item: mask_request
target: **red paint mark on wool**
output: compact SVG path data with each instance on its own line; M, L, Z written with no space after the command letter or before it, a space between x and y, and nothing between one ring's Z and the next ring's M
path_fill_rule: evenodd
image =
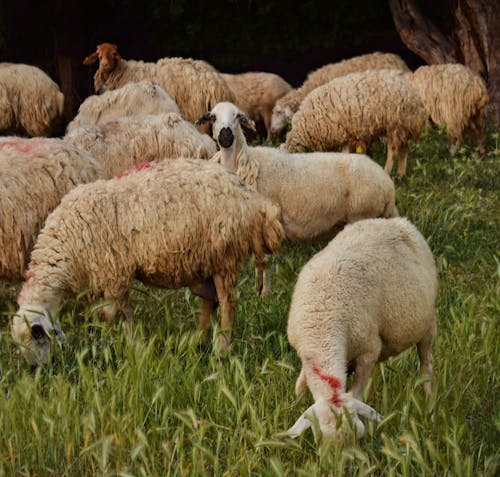
M0 141L0 149L4 147L10 147L22 153L31 153L39 146L44 143L43 139L35 139L37 140L32 139L28 140L24 139L18 140L12 140Z
M328 384L332 390L333 394L330 400L337 408L342 408L342 400L340 396L340 390L342 389L342 385L340 379L334 376L330 376L328 375L322 374L318 367L313 363L313 371L320 379Z
M143 161L132 168L117 176L118 180L124 177L126 177L136 172L143 170L148 169L152 167L151 163L147 161Z

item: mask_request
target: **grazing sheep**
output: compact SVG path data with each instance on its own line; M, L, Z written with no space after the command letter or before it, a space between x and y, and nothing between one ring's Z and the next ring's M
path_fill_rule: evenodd
M238 74L222 74L222 76L233 92L235 96L235 103L241 111L245 113L256 123L263 121L267 135L267 139L271 139L271 117L273 108L277 100L289 92L293 88L285 80L276 74L263 72L249 72Z
M90 156L59 139L6 137L0 139L0 279L15 280L22 279L35 240L49 213L59 204L62 197L78 184L91 182L105 176L101 166Z
M446 129L452 144L450 151L453 156L462 140L464 133L469 127L476 136L480 153L485 154L483 123L484 109L488 100L487 88L482 78L469 68L461 64L442 64L419 67L414 73L409 73L405 75L419 92L427 113L435 124Z
M62 125L62 117L64 105L64 96L57 85L45 72L34 66L23 64L0 63L0 133L7 134L19 134L31 136L48 136L57 133Z
M368 219L349 225L332 240L327 247L314 256L301 270L292 297L287 329L288 338L302 362L302 369L296 384L297 394L307 386L312 393L315 403L305 412L287 433L295 437L312 425L307 414L315 414L323 433L329 437L336 434L336 414L343 413L343 407L347 408L357 429L358 439L366 432L359 416L375 419L381 418L374 410L362 402L363 392L376 364L413 346L417 346L422 376L426 379L424 390L430 396L432 389L433 360L431 350L437 327L435 309L438 281L433 255L424 238L412 223L404 218ZM346 392L346 371L353 366L356 372L350 392Z
M81 104L77 116L67 125L67 132L77 127L87 124L103 124L107 122L119 119L124 116L167 113L171 112L180 114L179 108L172 98L167 94L163 88L156 84L145 80L137 83L128 83L122 87L112 91L108 91L100 95L94 95L89 97Z
M214 135L221 149L213 158L230 171L235 173L246 183L254 186L256 190L281 207L281 219L287 238L298 241L308 241L331 237L346 223L370 217L391 217L399 215L395 206L395 190L393 182L380 166L365 155L326 153L290 154L271 147L248 147L241 126L252 127L251 120L232 103L219 103L214 109L200 118L199 122L211 122ZM267 281L264 279L263 295L269 292ZM257 263L258 274L263 273L259 268L262 264Z
M312 91L304 100L292 120L292 127L286 138L284 149L290 152L305 150L325 151L345 147L361 145L365 150L376 140L381 139L387 143L387 157L385 167L387 173L391 173L395 155L399 156L397 175L399 179L405 175L408 152L408 143L410 139L417 140L426 124L427 116L422 102L418 93L398 70L370 70L365 72L355 73L338 78Z
M392 69L407 73L409 69L403 60L397 54L387 53L376 52L358 56L335 63L326 65L317 69L309 74L307 78L299 88L292 90L276 102L275 106L272 113L271 128L271 134L275 136L279 135L286 127L288 123L299 108L304 98L314 89L336 78L357 72L369 70L386 69Z
M58 337L63 337L56 313L64 293L76 294L87 289L94 298L104 297L107 303L103 309L104 315L109 321L119 309L129 320L131 315L128 295L134 277L146 284L166 288L190 287L202 297L200 328L206 331L210 322L210 315L218 300L221 311L221 326L220 347L227 347L234 318L233 290L236 284L238 273L247 254L251 251L258 256L277 251L284 233L278 219L279 209L219 166L211 162L187 159L183 161L165 161L151 164L146 169L128 174L123 177L81 186L67 195L56 210L49 216L33 250L26 281L18 297L19 309L14 319L12 333L15 340L23 345L23 355L31 364L46 363L51 341L48 336L53 330Z
M157 83L164 88L177 104L184 118L192 122L196 120L200 115L220 101L234 101L234 95L217 70L205 61L181 58L163 58L154 63L130 60L126 61L121 58L116 45L109 43L104 43L97 46L96 51L85 58L84 64L89 65L99 59L99 67L94 76L94 83L96 92L102 92L106 89L116 89L130 82L136 82L146 79Z
M87 124L73 129L63 138L68 142L77 147L86 151L102 163L108 178L112 177L145 161L151 161L163 157L190 157L208 159L216 153L216 146L214 142L208 135L198 132L194 125L183 119L176 113L169 113L157 115L130 116L100 125L93 125Z

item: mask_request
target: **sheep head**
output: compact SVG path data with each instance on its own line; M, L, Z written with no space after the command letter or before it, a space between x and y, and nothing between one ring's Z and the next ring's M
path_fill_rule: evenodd
M14 317L11 332L13 338L21 347L21 352L28 363L33 366L47 363L53 346L52 339L52 334L60 342L65 341L65 336L57 319L50 316L46 309L40 306L30 305L22 305Z
M343 407L337 408L324 398L320 398L302 414L292 427L286 431L287 435L293 438L297 437L307 429L312 426L313 421L317 420L320 429L323 435L328 438L337 439L343 438L351 429L355 429L357 438L360 439L366 432L365 426L359 417L363 417L378 422L382 420L382 416L369 406L361 401L351 396L349 392L342 395ZM350 426L348 421L353 422Z
M96 92L101 92L109 75L121 64L122 60L120 53L119 53L116 45L111 43L102 43L97 46L96 51L85 58L83 62L86 65L90 65L99 60L99 67L94 76L94 84Z
M287 127L294 113L291 107L288 105L281 104L279 100L278 100L275 105L272 112L271 122L270 129L271 137L276 137L280 135Z
M229 102L220 102L210 111L201 116L196 122L197 126L208 123L212 123L212 133L214 138L220 147L225 149L229 148L233 145L239 126L250 129L251 131L256 132L255 124L251 118L242 112L233 104Z

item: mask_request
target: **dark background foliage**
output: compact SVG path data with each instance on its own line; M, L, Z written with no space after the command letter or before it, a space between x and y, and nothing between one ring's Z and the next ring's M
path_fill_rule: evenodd
M82 64L83 57L95 50L97 43L107 41L116 43L124 58L152 61L165 56L181 56L205 59L223 72L238 72L252 70L272 71L281 75L295 86L300 85L309 71L322 65L355 55L378 50L399 53L412 68L421 64L421 60L407 49L401 41L394 25L387 2L383 0L290 1L286 0L228 0L224 1L192 0L48 0L44 1L6 0L0 7L0 60L33 64L48 72L57 82L62 83L62 56L71 64L71 82L76 106L92 92L92 75L94 70Z

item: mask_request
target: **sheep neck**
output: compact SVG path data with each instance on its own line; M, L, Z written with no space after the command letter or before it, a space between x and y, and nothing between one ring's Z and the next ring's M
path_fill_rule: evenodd
M245 138L240 128L236 131L234 142L230 147L226 148L221 147L220 152L221 163L225 168L231 172L236 173L238 169L239 165L238 160L242 153L245 153L248 147Z

